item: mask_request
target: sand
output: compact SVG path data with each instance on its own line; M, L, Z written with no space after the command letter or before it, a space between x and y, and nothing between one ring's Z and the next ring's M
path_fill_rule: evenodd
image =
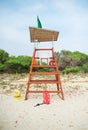
M67 75L63 77L60 78L63 80L62 85L63 83L63 88L65 96L65 100L64 101L56 94L50 94L50 103L49 105L45 105L45 104L35 107L34 106L38 103L42 103L43 99L43 98L42 94L29 94L29 98L26 102L24 99L24 90L22 93L22 100L18 101L13 97L13 93L3 93L3 91L0 95L0 130L60 130L88 130L88 84L87 79L88 79L87 75Z

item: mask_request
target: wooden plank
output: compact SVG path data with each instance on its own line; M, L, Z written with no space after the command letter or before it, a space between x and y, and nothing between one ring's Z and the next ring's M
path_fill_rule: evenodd
M29 90L29 93L43 93L45 91L41 90ZM48 90L49 93L60 93L62 91L60 90Z
M36 48L36 51L47 51L52 50L52 48Z
M34 65L31 67L36 68L56 68L56 66L44 65Z
M29 74L34 75L55 75L59 73L57 72L32 72Z
M44 42L53 41L57 41L58 36L59 32L52 30L43 29L41 28L29 27L30 34L30 38L31 42Z
M30 79L29 84L56 84L60 82L56 80L55 80L31 80Z

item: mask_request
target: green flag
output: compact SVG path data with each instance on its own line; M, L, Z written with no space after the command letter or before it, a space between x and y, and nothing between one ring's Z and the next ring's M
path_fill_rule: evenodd
M41 20L40 22L38 15L37 17L37 24L38 28L42 28L42 27Z

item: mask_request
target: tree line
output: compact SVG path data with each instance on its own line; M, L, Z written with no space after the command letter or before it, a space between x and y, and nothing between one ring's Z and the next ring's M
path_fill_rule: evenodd
M0 73L5 73L3 72L12 73L24 73L29 71L31 63L32 58L29 56L16 56L18 57L14 56L9 56L9 53L4 50L0 49Z
M54 52L56 53L56 57L58 65L58 69L64 74L64 73L68 74L66 73L74 73L81 72L88 73L88 55L80 52L78 51L76 51L72 52L67 50L63 50L59 52ZM29 72L32 59L32 57L30 56L9 56L9 53L4 50L0 49L0 73L26 73L24 72L28 73ZM42 70L45 71L45 69Z
M70 73L70 72L74 73L81 72L88 73L88 55L80 52L78 51L76 51L72 52L67 50L63 50L60 52L56 52L56 56L59 68L60 71L61 69L62 73Z

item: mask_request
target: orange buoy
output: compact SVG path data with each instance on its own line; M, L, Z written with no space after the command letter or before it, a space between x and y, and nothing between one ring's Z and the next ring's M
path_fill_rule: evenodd
M34 57L33 59L33 65L37 64L36 63L36 61Z

